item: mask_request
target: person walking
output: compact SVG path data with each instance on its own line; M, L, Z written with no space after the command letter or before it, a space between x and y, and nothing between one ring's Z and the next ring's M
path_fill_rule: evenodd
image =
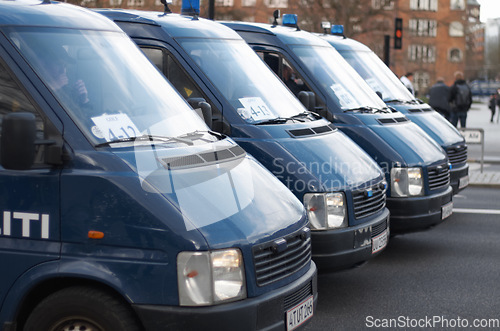
M493 123L494 119L495 111L496 113L496 108L498 100L498 94L495 93L490 95L489 104L488 106L491 112L491 117L490 122Z
M470 89L465 80L462 72L458 71L455 74L455 82L451 87L449 96L448 100L450 103L451 110L450 117L450 122L456 127L458 127L458 121L460 121L461 128L465 128L466 126L467 113L471 107L472 101L472 94Z
M400 78L401 81L410 92L411 94L415 96L415 91L413 85L413 73L411 72L407 72L406 74L401 77Z
M449 121L450 119L450 105L448 100L451 88L445 84L443 77L438 77L436 83L430 88L429 93L429 105Z

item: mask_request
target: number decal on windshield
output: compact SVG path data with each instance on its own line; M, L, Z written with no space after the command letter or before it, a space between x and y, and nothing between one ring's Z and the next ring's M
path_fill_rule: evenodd
M140 132L135 125L128 116L127 114L116 114L108 115L107 114L97 117L93 117L92 120L96 125L100 133L107 142L133 137L140 135Z
M244 108L239 108L238 112L243 119L253 121L258 121L277 118L271 111L265 103L260 97L248 97L246 98L240 98L239 100L241 104L242 104Z

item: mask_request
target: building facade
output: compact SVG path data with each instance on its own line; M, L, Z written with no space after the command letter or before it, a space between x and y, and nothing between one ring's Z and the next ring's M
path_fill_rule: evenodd
M299 25L304 31L321 32L321 21L328 21L334 24L343 24L346 36L364 43L383 59L384 53L384 39L387 34L391 38L389 66L399 77L408 72L414 72L414 86L419 96L425 95L429 87L433 85L438 77L443 77L447 84L453 84L455 71L463 71L469 80L481 78L485 75L484 58L485 51L484 26L479 20L480 6L476 0L215 0L215 20L235 20L270 23L273 21L273 11L279 9L283 13L295 13L299 15ZM160 0L83 0L80 5L91 7L114 7L150 10L164 10ZM394 26L395 18L403 18L403 40L401 49L393 49ZM209 0L201 0L200 17L208 17ZM175 12L180 12L182 0L174 0L170 7Z

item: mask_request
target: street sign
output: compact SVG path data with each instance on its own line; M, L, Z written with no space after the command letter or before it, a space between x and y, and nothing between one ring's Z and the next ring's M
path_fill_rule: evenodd
M460 128L459 130L463 137L464 137L467 144L480 144L481 146L481 173L483 173L484 157L484 129L480 128Z
M463 137L464 137L467 144L482 144L484 141L484 130L480 128L476 129L462 128L459 130Z

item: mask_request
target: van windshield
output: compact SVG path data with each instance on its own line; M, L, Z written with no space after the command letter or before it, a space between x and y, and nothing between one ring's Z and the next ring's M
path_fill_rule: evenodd
M290 118L306 112L304 106L295 98L281 81L271 71L251 48L242 40L201 39L193 38L187 38L178 40L182 46L215 86L237 111L244 120L250 123L260 123L272 120Z
M343 50L340 53L347 61L369 85L375 92L380 92L384 101L390 101L413 102L414 100L413 96L397 77L375 53L362 51L362 52Z
M165 143L172 144L182 143L186 141L172 138L187 135L193 132L209 130L204 123L124 33L104 31L78 30L55 28L39 28L17 27L9 29L7 35L69 115L94 145L109 144L118 141L132 141L140 137L144 144L153 137L161 137Z
M387 106L381 100L359 76L333 47L314 46L290 45L295 55L300 58L301 64L306 68L309 73L310 77L314 77L315 82L330 99L341 109L345 111L363 108L383 109Z

